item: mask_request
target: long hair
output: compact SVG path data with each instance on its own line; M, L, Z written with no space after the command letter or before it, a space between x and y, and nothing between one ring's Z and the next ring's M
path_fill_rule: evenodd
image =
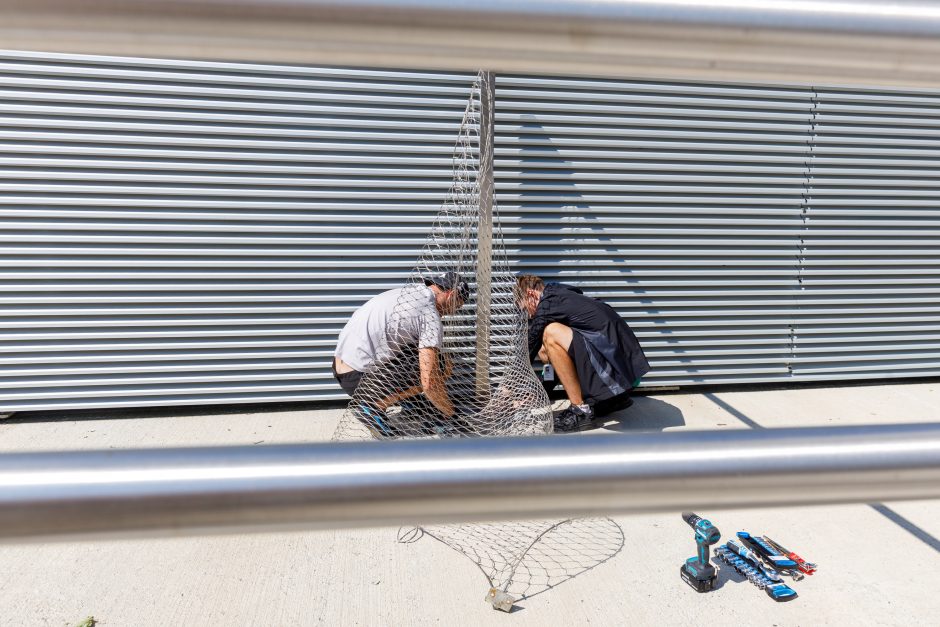
M517 277L516 285L514 290L517 303L523 302L527 294L527 290L531 289L541 293L544 289L545 285L543 280L538 276L530 274L524 274Z

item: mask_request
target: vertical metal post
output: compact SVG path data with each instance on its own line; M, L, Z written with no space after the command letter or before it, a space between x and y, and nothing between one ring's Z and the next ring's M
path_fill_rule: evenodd
M486 402L489 395L489 339L491 300L492 242L494 186L493 173L495 94L495 73L487 71L480 72L480 112L479 169L480 207L477 233L478 237L478 250L476 272L477 291L475 380L478 400Z

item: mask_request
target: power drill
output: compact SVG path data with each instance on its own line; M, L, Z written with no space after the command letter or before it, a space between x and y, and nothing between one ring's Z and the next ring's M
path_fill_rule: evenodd
M687 559L680 569L680 575L682 579L698 592L706 592L713 589L716 573L716 569L710 563L709 546L717 543L720 539L720 531L709 521L691 512L682 512L682 518L694 530L697 547L697 556Z

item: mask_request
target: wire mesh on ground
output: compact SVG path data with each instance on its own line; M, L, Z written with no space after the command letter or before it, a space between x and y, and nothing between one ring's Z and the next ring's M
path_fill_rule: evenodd
M334 434L333 440L543 435L552 432L552 405L529 360L526 318L515 298L515 277L510 270L495 205L491 217L481 207L486 183L479 166L492 160L492 139L481 133L481 120L493 117L491 76L480 72L472 88L456 141L452 185L405 287L386 293L387 302L394 304L384 323L387 345L365 371ZM574 577L615 556L623 546L623 532L610 518L544 521L453 525L418 528L404 534L404 540L414 540L425 533L473 560L493 587L527 598ZM440 381L454 410L448 417L426 391L437 382L422 374L420 347L439 346L439 367L423 369L443 373Z
M557 521L535 521L435 526L420 528L404 528L399 531L399 542L409 543L428 535L467 557L478 566L492 588L507 592L519 599L530 598L582 574L609 560L618 554L624 545L624 537L621 527L609 518L580 518Z

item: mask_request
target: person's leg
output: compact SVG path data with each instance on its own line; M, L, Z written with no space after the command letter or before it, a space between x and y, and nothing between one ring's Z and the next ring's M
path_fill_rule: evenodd
M407 347L381 366L386 374L382 379L381 391L376 390L376 403L383 411L393 405L422 393L419 371L417 349Z
M574 405L584 405L580 382L575 365L569 353L569 349L573 338L573 330L569 327L560 323L550 323L545 329L543 336L543 345L549 360L564 388L570 402Z
M376 402L377 406L384 411L386 409L390 406L407 399L414 397L422 392L422 387L419 385L401 391L397 391L387 396Z
M385 438L394 437L398 434L386 424L387 418L384 412L384 408L380 408L374 403L362 399L362 394L356 395L357 391L363 383L364 373L354 370L346 370L338 372L334 361L333 370L334 376L341 387L353 400L349 406L353 416L371 433L374 438Z
M389 384L383 391L378 402L383 411L394 405L399 405L400 411L392 416L390 424L403 433L411 436L434 435L440 431L436 428L444 424L455 424L454 418L446 419L428 398L420 381L419 350L409 348L404 350L386 364L387 369L395 375L385 381ZM438 367L446 380L452 373L451 359L440 353Z
M369 399L369 405L383 412L390 406L400 401L414 396L422 392L421 386L417 385L404 390L372 394L373 399ZM338 373L334 365L333 370L334 376L341 387L350 397L353 397L363 379L363 373L354 370ZM371 381L373 384L370 388L376 388L375 382ZM376 401L375 397L379 397Z
M550 363L547 351L544 345L539 349L538 356L539 360L545 363Z

